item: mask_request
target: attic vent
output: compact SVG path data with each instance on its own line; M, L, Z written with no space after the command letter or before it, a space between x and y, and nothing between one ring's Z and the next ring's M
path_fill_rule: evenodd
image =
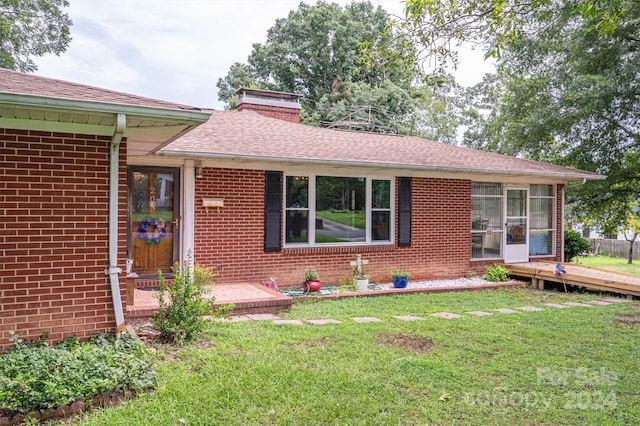
M303 96L290 93L273 91L258 89L251 89L241 88L235 92L238 96L237 106L239 111L248 110L254 111L262 115L296 123L299 123L299 113L301 108L300 99Z

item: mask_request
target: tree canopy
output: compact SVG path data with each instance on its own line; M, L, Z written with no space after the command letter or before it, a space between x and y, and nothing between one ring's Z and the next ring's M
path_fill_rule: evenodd
M301 4L285 18L280 19L268 30L266 43L255 43L246 63L233 64L224 78L220 78L217 83L219 99L227 102L226 108L235 109L235 91L242 86L296 93L304 96L302 118L304 123L318 125L335 125L340 122L348 127L387 133L423 134L424 127L415 122L421 117L415 112L436 95L425 96L426 86L419 89L413 84L418 80L417 66L405 62L400 66L388 56L370 53L383 51L410 52L411 47L394 37L387 12L367 1L354 2L345 6L320 1L315 5Z
M577 14L584 2L551 2L544 7L553 12L529 15L529 24L539 30L528 34L521 33L502 53L498 61L498 74L467 93L469 101L465 116L471 120L465 136L465 143L470 146L547 161L598 172L607 176L605 181L590 182L567 192L574 216L599 227L606 232L627 231L639 213L637 207L640 194L640 100L638 89L640 85L640 5L625 5L624 14L618 15L615 25L604 32L593 31L602 24L602 16Z
M635 6L636 0L582 0L565 2L556 0L532 0L528 1L508 0L484 0L468 1L446 0L407 0L405 8L405 20L399 22L398 26L406 37L411 39L421 46L416 57L418 61L430 60L430 65L440 71L449 64L456 65L459 61L457 48L463 43L474 43L480 45L485 51L485 57L500 57L502 53L523 37L533 35L544 29L544 22L553 18L558 9L570 4L572 9L568 12L575 17L590 22L582 31L602 34L612 34Z
M0 0L0 67L26 72L34 72L37 68L31 57L43 56L48 53L60 54L66 50L71 39L69 28L72 24L71 20L62 8L68 7L68 1L64 0Z

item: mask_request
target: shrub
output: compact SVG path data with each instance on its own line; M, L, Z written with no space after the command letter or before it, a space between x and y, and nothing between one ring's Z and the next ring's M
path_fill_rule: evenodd
M585 239L581 237L580 233L576 231L570 230L565 230L564 239L564 247L565 261L569 262L575 257L589 250L590 246L589 242Z
M71 338L51 346L44 342L29 343L17 338L11 338L14 343L11 350L0 355L0 411L27 413L37 409L53 408L79 400L90 402L95 396L145 390L153 387L155 383L155 373L152 368L152 358L150 353L141 342L124 333L117 341L114 336L100 335L90 342L80 343L77 338Z
M484 279L491 282L504 282L509 281L509 275L510 271L506 267L499 265L493 264L487 268L485 272Z
M171 269L174 274L174 283L168 286L165 278L160 271L158 275L160 288L157 297L159 301L159 310L152 319L154 326L158 329L161 339L179 344L185 343L193 340L206 326L204 315L212 314L212 305L214 298L205 296L211 291L204 286L213 284L214 273L198 265L192 266L192 256L190 251L181 268L177 261Z

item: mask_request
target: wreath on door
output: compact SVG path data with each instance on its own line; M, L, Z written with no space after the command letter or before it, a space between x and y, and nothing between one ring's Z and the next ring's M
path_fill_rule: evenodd
M159 244L160 242L166 234L166 223L164 219L160 218L156 218L148 217L145 221L141 222L138 229L138 234L139 238L143 240L148 244Z

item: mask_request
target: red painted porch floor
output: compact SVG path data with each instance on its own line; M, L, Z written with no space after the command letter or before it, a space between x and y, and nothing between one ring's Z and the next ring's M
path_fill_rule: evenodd
M236 316L251 314L276 314L280 311L290 309L295 299L257 283L234 283L232 284L216 284L209 287L211 291L210 296L215 298L214 307L225 304L234 304L235 308L229 314ZM473 291L504 287L516 287L528 284L520 281L512 281L512 282L481 285L446 287L377 290L325 295L317 295L311 294L304 296L298 296L294 298L300 300L312 298L331 299L350 297L374 297L379 296L428 292L432 293L462 291ZM127 318L141 318L153 316L158 308L158 302L154 295L152 290L138 288L134 289L134 306L127 306Z
M232 284L217 284L208 287L211 291L208 296L215 298L214 309L218 306L226 304L234 304L235 308L229 313L233 315L255 314L262 313L276 313L290 308L293 302L292 298L281 293L268 288L260 284L246 283L234 283ZM127 306L127 317L132 318L153 316L158 309L159 304L151 289L138 288L134 289L134 306Z

